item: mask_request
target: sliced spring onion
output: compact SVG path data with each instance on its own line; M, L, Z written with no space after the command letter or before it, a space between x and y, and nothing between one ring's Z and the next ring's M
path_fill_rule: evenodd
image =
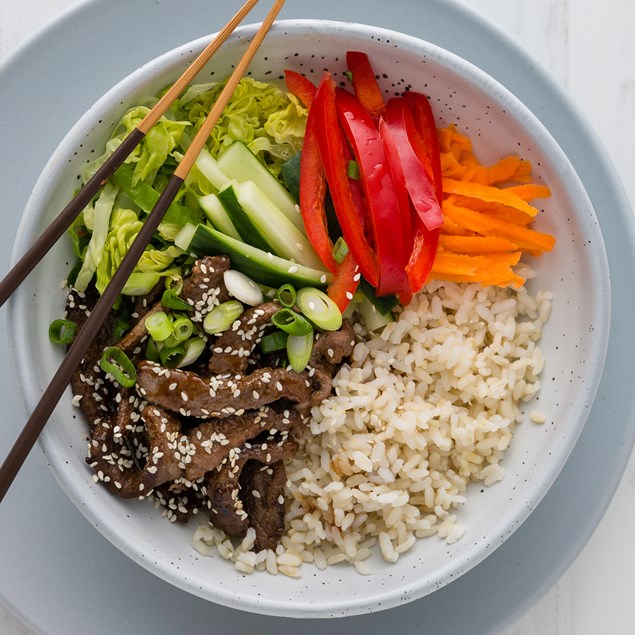
M291 309L295 306L296 298L297 295L295 289L292 285L287 283L281 286L276 292L276 298L283 307Z
M318 327L324 330L333 331L338 330L342 324L342 314L337 306L326 294L319 290L311 287L307 287L300 289L297 293L297 304L303 314Z
M279 330L266 335L261 340L260 347L263 353L270 353L286 349L288 334Z
M195 362L200 356L205 349L206 342L202 337L194 336L183 343L184 353L183 357L177 362L176 367L181 368L188 366Z
M223 276L224 282L228 292L235 298L241 302L248 305L253 306L263 303L264 299L262 291L254 281L244 274L236 270L229 270L224 272Z
M194 326L191 320L188 317L182 316L174 319L173 324L173 335L178 343L188 340L192 335L194 330Z
M297 336L291 335L287 338L287 342L286 346L289 362L294 371L299 372L303 371L306 367L309 361L313 347L314 337L313 333Z
M359 167L356 161L352 160L349 160L347 166L347 176L352 179L359 180L360 174Z
M125 387L132 387L136 381L136 370L134 365L122 349L115 347L107 347L102 354L99 364L103 371L110 374L119 384Z
M344 73L348 80L352 83L353 79L352 71L348 70Z
M243 313L244 309L241 303L236 300L230 300L219 305L213 309L204 317L203 328L208 334L220 333L229 329L236 319Z
M309 321L301 315L288 308L282 308L271 317L271 321L276 327L290 335L299 336L308 334L313 332L313 328Z
M175 291L177 295L181 293L183 286L183 277L175 271L168 275L165 279L165 286L166 290L170 289Z
M160 360L159 352L159 348L156 342L152 338L148 338L147 340L145 352L145 358L150 361L158 363Z
M58 319L51 322L49 329L49 340L53 343L67 345L71 343L74 339L77 328L77 325L72 321L64 319Z
M349 250L346 241L340 236L337 240L332 250L333 256L337 263L341 264L348 253Z
M161 301L162 306L168 309L183 311L191 311L193 307L180 297L175 288L169 288L164 291Z
M130 326L130 321L126 318L120 315L121 316L117 316L113 322L112 333L113 340L117 342L121 341L125 333L129 330Z
M148 332L153 339L158 342L161 342L167 339L173 332L173 326L172 322L166 313L162 311L156 311L145 318L145 326Z
M140 296L147 295L160 280L160 274L153 272L133 272L129 277L122 290L122 295L133 296Z
M182 343L174 346L161 346L159 350L159 356L162 364L166 366L175 366L185 353L185 349Z

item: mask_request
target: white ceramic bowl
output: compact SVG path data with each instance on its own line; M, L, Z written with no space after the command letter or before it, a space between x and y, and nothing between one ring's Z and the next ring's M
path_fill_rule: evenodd
M296 617L322 617L350 615L385 609L426 595L459 577L503 543L533 510L554 481L574 445L587 417L601 374L608 336L610 303L607 265L599 226L583 187L565 155L537 119L511 94L483 72L449 52L407 35L362 25L295 19L274 24L249 72L255 77L276 80L287 67L318 79L324 68L341 75L345 68L345 52L352 49L367 51L388 95L400 92L407 86L429 94L439 125L455 123L471 137L480 157L486 162L514 152L532 160L535 177L551 186L554 195L544 202L537 228L556 234L556 250L535 262L538 276L534 286L553 292L555 300L541 345L547 359L538 406L549 415L546 425L520 425L504 461L506 479L489 488L473 487L459 519L468 526L465 536L452 546L437 538L422 539L394 565L373 559L374 575L362 577L351 567L339 565L322 572L306 565L299 580L259 573L245 576L219 557L203 558L190 547L194 522L185 527L167 523L149 503L119 500L94 481L86 462L86 427L70 402L70 390L57 408L39 442L53 473L74 504L107 539L148 570L186 591L218 603L253 612ZM31 196L17 236L14 255L19 256L72 196L79 168L99 151L125 108L173 81L208 41L201 39L169 52L136 71L101 98L72 129L47 164ZM9 320L12 359L27 408L32 409L61 359L62 351L48 342L47 325L62 313L65 296L60 287L72 259L70 246L62 240L34 272L11 302ZM245 48L256 27L239 28L198 80L225 77Z

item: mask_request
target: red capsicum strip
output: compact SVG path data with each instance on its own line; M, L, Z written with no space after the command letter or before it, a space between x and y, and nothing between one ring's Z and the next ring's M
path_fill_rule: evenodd
M405 253L401 219L396 190L381 137L370 116L356 97L344 90L337 89L335 100L340 122L351 145L359 167L361 181L372 221L375 240L375 246L379 267L379 283L376 293L381 296L400 292L404 289L405 273Z
M307 109L310 109L315 95L316 89L315 85L306 77L295 71L289 70L284 70L286 85L289 91L298 98Z
M339 222L346 242L362 274L372 286L377 287L379 282L379 270L376 256L365 237L363 224L352 194L347 175L347 150L343 141L338 121L335 100L335 85L329 73L325 73L319 85L311 111L316 111L316 132L326 178Z
M385 120L397 145L400 160L406 183L406 187L416 210L428 230L442 226L443 218L432 179L431 170L426 168L428 162L426 157L415 151L414 146L422 143L417 133L412 115L406 101L401 98L393 98L387 102Z
M353 88L358 99L376 124L378 123L380 117L384 114L385 108L383 97L378 85L371 65L368 56L364 53L356 51L349 51L346 55L347 64L352 76Z
M421 143L415 143L414 148L418 154L423 151L428 160L437 199L441 206L443 198L442 183L442 173L440 151L435 119L431 106L426 96L420 93L410 91L403 94L403 98L409 106L416 132ZM417 137L412 134L412 138Z
M317 88L305 77L293 71L284 71L288 89L302 101L309 111L301 158L300 175L300 206L307 237L325 265L334 275L333 279L326 292L342 312L352 299L359 283L358 267L351 253L347 254L342 262L338 263L333 256L333 244L329 235L325 207L326 182L316 134L316 114L311 108Z

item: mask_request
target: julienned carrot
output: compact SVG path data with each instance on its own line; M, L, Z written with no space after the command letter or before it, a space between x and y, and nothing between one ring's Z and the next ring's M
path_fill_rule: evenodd
M482 201L501 204L520 210L532 217L536 215L538 210L529 204L514 192L508 191L508 189L495 187L472 182L448 178L443 178L443 192L447 194L455 194L478 199Z
M456 253L463 254L482 254L494 252L509 252L518 250L517 244L505 238L494 236L482 236L478 235L466 236L441 234L439 241L439 245L442 249Z
M524 227L515 225L502 220L490 217L485 214L451 204L444 204L443 211L446 216L458 225L482 235L505 238L516 243L522 250L531 250L543 252L552 250L556 240L552 235L543 233Z
M554 237L528 228L539 210L529 203L537 198L549 197L551 193L548 187L531 182L531 163L516 156L506 156L490 166L481 164L473 152L471 140L452 125L438 131L443 177L443 204L444 222L439 240L439 249L430 278L460 282L478 282L482 285L521 286L525 281L511 269L518 261L522 252L537 256L552 249L555 243Z
M505 188L506 193L512 193L519 197L525 201L530 201L537 198L547 198L552 194L549 188L543 185L529 183L527 184L512 186Z

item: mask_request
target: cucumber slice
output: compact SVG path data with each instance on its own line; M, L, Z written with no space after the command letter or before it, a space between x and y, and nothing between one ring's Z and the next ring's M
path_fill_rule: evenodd
M312 286L324 289L332 278L330 273L320 270L310 268L273 255L241 242L222 233L209 226L198 224L187 245L180 246L187 252L198 256L209 255L227 255L230 259L232 267L242 272L256 282L269 287L278 288L283 284L289 283L298 288L306 286Z
M266 252L272 252L277 253L265 236L261 228L262 223L254 222L253 216L244 209L242 203L237 196L237 191L240 186L235 183L218 192L218 198L237 231L242 241Z
M239 182L252 181L273 204L295 225L297 229L304 233L304 227L302 219L292 195L251 151L242 141L235 141L218 157L217 166L226 176Z
M229 177L223 172L218 163L204 147L199 154L195 162L196 166L207 180L218 190L221 190L231 183L231 178Z
M218 196L214 194L209 194L198 199L199 204L210 222L217 230L237 240L241 240L241 236L232 222Z
M251 240L246 241L283 258L295 261L306 266L318 269L323 267L321 260L316 253L303 232L299 231L286 217L272 201L251 181L246 181L233 186L238 202L254 228L270 248L260 246ZM229 213L240 234L246 238L234 217ZM224 206L226 201L219 195Z

